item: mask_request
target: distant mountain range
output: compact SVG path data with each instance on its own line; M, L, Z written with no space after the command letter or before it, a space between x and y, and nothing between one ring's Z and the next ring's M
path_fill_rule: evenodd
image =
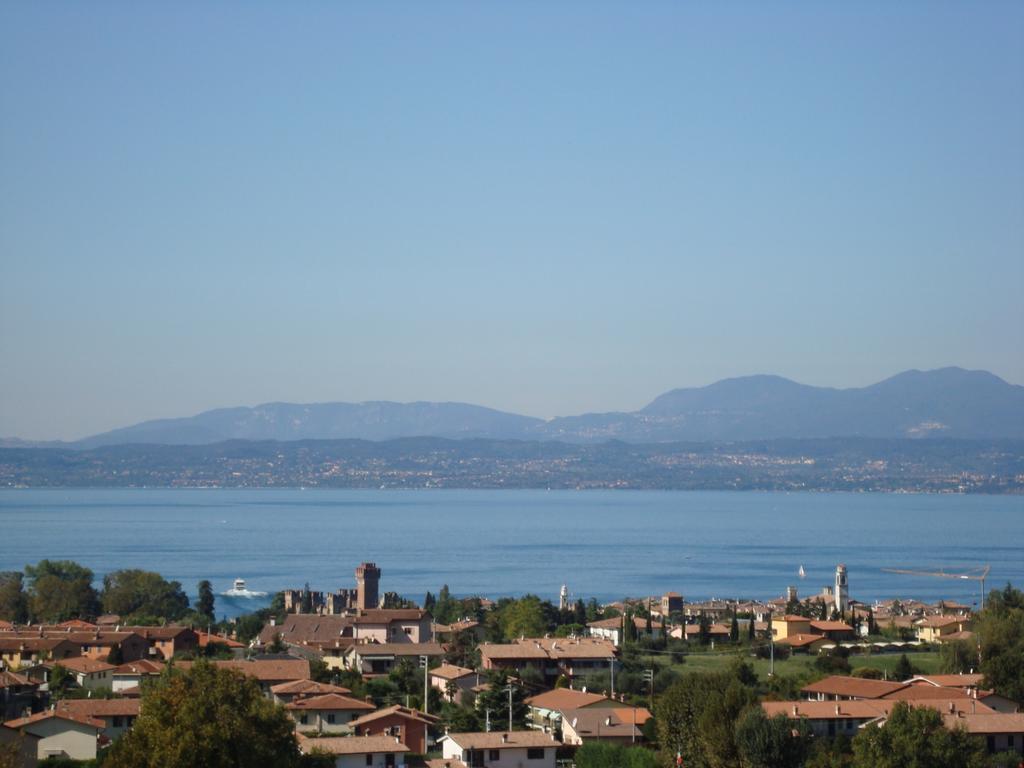
M81 449L124 444L204 445L229 440L277 440L341 439L388 440L407 437L474 438L497 440L555 440L572 443L590 443L617 440L631 443L710 442L844 437L913 438L1024 439L1024 389L985 371L945 368L926 372L911 370L864 388L834 389L804 385L776 376L760 375L723 380L705 387L678 389L665 393L639 411L589 414L544 420L462 403L392 402L301 404L278 403L212 410L191 417L148 421L61 445ZM33 444L12 439L0 443L10 447L25 447Z

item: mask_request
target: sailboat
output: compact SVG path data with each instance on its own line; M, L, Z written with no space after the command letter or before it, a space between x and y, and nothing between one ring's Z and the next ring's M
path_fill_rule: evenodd
M803 565L801 564L799 567L798 574L801 579L805 579L806 575Z

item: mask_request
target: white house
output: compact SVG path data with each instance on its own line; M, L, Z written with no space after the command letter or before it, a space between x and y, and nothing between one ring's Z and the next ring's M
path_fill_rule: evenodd
M94 690L100 688L112 688L113 682L112 674L117 667L108 663L83 656L60 660L59 665L66 669L73 675L79 687L89 690Z
M409 751L408 747L395 737L387 736L365 736L310 738L299 736L299 747L302 754L325 753L335 756L335 768L404 768L405 764L404 755Z
M558 744L552 736L533 730L528 731L457 733L446 734L440 741L443 746L443 760L457 760L472 768L555 768Z
M105 725L103 721L90 718L83 718L64 712L50 710L5 723L6 727L38 738L37 747L37 759L43 760L49 757L61 757L79 760L94 760L97 755L97 738Z

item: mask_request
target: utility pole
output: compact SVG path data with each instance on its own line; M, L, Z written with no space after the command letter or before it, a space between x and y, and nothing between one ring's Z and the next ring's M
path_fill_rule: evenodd
M610 673L611 675L610 680L611 694L611 698L614 699L615 693L615 658L613 654L610 660Z
M490 721L490 715L491 711L490 708L485 708L485 732L490 732L491 728Z
M511 732L513 725L513 703L512 701L513 687L510 683L506 688L508 695L508 731Z
M429 689L428 680L429 657L425 655L419 656L420 664L424 671L424 689L423 710L424 714L428 714L428 700L429 698L428 693Z
M643 672L643 679L650 683L650 690L649 707L653 712L653 687L654 673L653 669L648 669Z

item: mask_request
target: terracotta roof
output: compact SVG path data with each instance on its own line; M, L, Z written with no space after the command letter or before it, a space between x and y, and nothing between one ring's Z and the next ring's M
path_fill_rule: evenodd
M965 623L969 623L969 618L954 616L933 615L923 618L917 622L918 626L925 627L940 628L954 624Z
M0 620L0 631L10 631L14 629L14 624L8 621L4 620Z
M26 677L6 670L0 670L0 688L23 686L33 686L37 685Z
M280 683L269 688L274 695L317 695L329 693L343 694L350 694L351 690L341 686L305 679Z
M102 699L91 698L87 699L66 699L59 702L56 707L56 712L66 712L81 718L96 718L118 716L136 716L140 713L141 701L136 698Z
M791 718L826 719L844 718L865 719L874 719L878 717L887 717L891 710L902 702L874 699L872 700L832 701L796 701L762 702L761 707L769 718L781 713ZM996 711L978 701L961 698L949 700L932 700L912 703L912 706L934 709L944 714L954 713L965 713L990 714Z
M538 731L531 731L454 733L446 734L442 739L448 739L463 749L504 749L542 747L555 747L559 746L552 736Z
M333 643L342 639L345 633L349 635L348 640L351 641L352 616L301 614L290 614L279 624L272 625L269 623L264 626L259 635L259 641L264 644L272 642L275 635L280 635L283 641L297 643Z
M121 622L121 616L117 614L104 614L96 618L96 625L101 626L108 626L119 625Z
M87 630L96 629L98 625L79 619L73 619L54 625L57 627L63 629L82 629Z
M442 758L437 758L424 761L426 768L470 768L460 760L453 758L444 759Z
M309 754L315 751L336 755L346 755L372 753L402 753L410 751L408 747L395 737L387 736L352 736L348 737L299 738L299 749L305 754Z
M436 677L448 680L452 680L475 674L474 670L455 665L445 663L440 665L436 668L430 670L430 675Z
M307 659L260 659L258 660L222 660L209 662L217 667L237 670L262 682L301 680L308 679L310 674L309 663ZM184 670L190 670L194 662L182 661L174 665Z
M886 700L919 701L933 699L941 699L945 700L963 698L967 698L969 695L966 689L950 687L936 687L925 684L923 685L907 685L888 694L878 697Z
M962 727L972 734L1019 734L1024 733L1024 714L1020 713L961 713L952 715L948 714L944 715L944 721L949 728Z
M430 615L427 611L420 609L366 609L351 620L355 624L377 624L390 623L396 621L419 621Z
M524 700L528 706L555 711L566 709L580 709L604 701L611 701L604 696L597 694L564 688L548 691L528 698Z
M609 629L620 629L622 626L622 617L614 617L612 618L599 620L587 623L587 626L592 628Z
M444 647L437 643L357 643L349 647L348 654L354 653L363 656L416 656L420 655L435 656L442 656L445 652Z
M204 648L211 642L224 645L230 648L246 648L245 644L236 641L228 637L223 636L202 631L196 631L198 637L199 647Z
M772 621L797 622L809 622L812 620L807 617L800 616L787 614L787 615L772 618Z
M819 693L831 695L849 696L858 699L879 699L886 695L906 687L905 683L877 680L847 676L833 675L803 687L801 693L808 694Z
M398 705L394 705L389 707L364 715L352 720L347 724L352 727L365 724L387 717L396 716L421 722L430 725L436 725L440 720L440 718Z
M85 716L81 716L65 711L47 710L30 716L5 722L4 725L9 728L18 729L53 718L77 723L93 727L99 729L103 729L106 725L104 721Z
M937 675L919 675L912 678L909 682L916 684L930 684L934 686L949 687L976 687L981 685L984 676L981 674L941 674Z
M132 632L141 636L145 639L161 641L175 639L187 634L196 634L194 630L186 626L169 625L167 626L122 626L121 631L128 632Z
M0 636L0 651L10 652L23 650L29 652L46 651L50 651L61 643L66 641L64 638L58 638L31 636L10 637Z
M832 631L849 632L853 632L853 628L844 622L840 621L811 621L810 624L811 628L823 632Z
M56 663L69 670L78 673L88 674L105 671L115 670L117 667L106 662L93 659L86 657L72 657L57 661Z
M479 622L475 620L461 620L452 623L449 628L455 632L460 632L480 626Z
M817 642L827 642L828 639L822 635L800 633L777 639L773 642L778 645L788 645L794 647L802 647L811 645Z
M371 711L375 709L374 705L362 700L334 693L330 693L321 695L297 698L285 705L285 709L296 710L329 710L352 711Z
M568 722L581 738L588 736L619 737L639 736L641 732L640 728L651 715L647 709L635 709L636 722L633 721L634 710L630 708L603 708L570 709L561 711L563 726Z
M149 660L144 659L136 661L128 662L118 665L113 672L113 676L127 676L150 675L155 676L161 674L166 668L166 664Z

